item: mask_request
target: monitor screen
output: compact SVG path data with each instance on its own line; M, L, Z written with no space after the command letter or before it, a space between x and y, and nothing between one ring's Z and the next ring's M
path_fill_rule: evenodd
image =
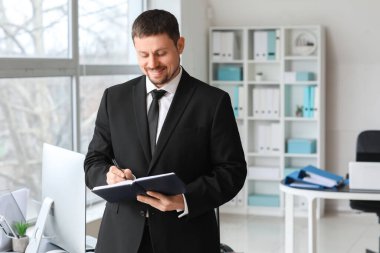
M82 154L47 144L44 144L43 148L42 167L42 200L46 197L52 198L54 202L45 227L44 234L48 239L52 243L71 253L85 253L86 213L86 189L85 185L83 164L85 156Z

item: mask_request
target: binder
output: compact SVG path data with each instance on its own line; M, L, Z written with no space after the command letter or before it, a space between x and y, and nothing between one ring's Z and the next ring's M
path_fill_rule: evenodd
M239 102L238 103L239 117L243 117L245 113L245 90L243 86L239 86L238 91Z
M310 96L309 103L309 117L313 118L314 116L315 100L315 88L314 86L310 86L309 89L310 89L309 96Z
M281 59L280 58L280 51L281 45L280 41L281 43L280 38L280 31L278 28L276 31L276 43L275 47L276 45L275 53L276 51L275 58L277 60Z
M316 86L314 88L314 105L313 110L314 114L314 118L318 118L319 114L319 99L320 95L319 92L319 88L320 87Z
M239 86L235 86L234 88L233 86L233 97L232 102L233 110L235 118L237 118L242 115L238 114L240 113L239 110L239 103L240 105L239 99L240 101L239 94L239 88L240 88Z
M264 103L264 114L265 118L273 118L273 111L272 113L273 105L273 89L271 88L265 88L263 89Z
M254 37L254 60L267 60L267 32L265 31L254 31L253 35Z
M280 92L279 88L274 88L273 91L273 100L272 107L273 117L276 118L280 116Z
M301 188L324 189L330 189L339 187L345 184L344 178L343 177L333 173L317 168L311 165L309 165L301 169L292 173L285 177L285 184L292 187Z
M261 103L262 97L260 91L262 89L257 88L253 88L252 90L253 104L253 117L260 117L262 115L261 112Z
M221 49L222 37L222 32L214 31L212 34L212 45L213 49L212 54L213 60L216 61L221 60L221 53L222 47Z
M257 126L257 144L258 144L257 148L257 152L260 153L264 153L266 152L267 140L267 136L266 131L267 133L266 125L261 124Z
M310 87L308 86L306 87L304 87L303 102L303 117L307 117L306 118L310 117Z
M276 31L274 30L270 30L272 31L267 31L267 60L275 60L276 58L276 53L277 55L276 48Z
M281 133L281 127L280 123L271 123L270 128L271 126L271 151L275 153L277 153L281 151L282 142Z
M234 59L235 55L235 39L234 32L223 32L222 35L222 60L225 60L230 61Z

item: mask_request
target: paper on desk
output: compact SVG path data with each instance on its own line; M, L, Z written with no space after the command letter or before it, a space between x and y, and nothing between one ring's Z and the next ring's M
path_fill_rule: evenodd
M331 188L337 185L337 184L336 180L330 179L310 172L307 172L307 174L303 179L303 181L310 183L315 184L322 186Z
M322 189L322 187L318 185L312 184L303 183L297 182L292 182L294 183L290 183L289 186L297 188L315 189Z

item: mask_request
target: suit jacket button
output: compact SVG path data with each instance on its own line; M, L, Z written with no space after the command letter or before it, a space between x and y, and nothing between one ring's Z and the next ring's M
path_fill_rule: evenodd
M145 212L144 211L140 211L140 216L145 217Z

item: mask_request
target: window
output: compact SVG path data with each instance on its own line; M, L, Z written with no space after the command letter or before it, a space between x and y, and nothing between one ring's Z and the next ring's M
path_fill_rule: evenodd
M131 23L139 13L143 12L145 1L125 0L96 1L90 0L24 0L12 1L0 1L0 190L12 190L25 186L31 189L32 200L41 201L41 166L42 146L44 142L85 153L92 137L97 110L104 90L108 86L124 82L140 74L135 58L135 53L130 38Z
M53 143L65 148L71 148L72 144L72 132L70 131L72 122L70 115L71 111L70 106L71 102L70 79L66 77L55 77L53 78L38 78L4 79L0 79L0 162L0 186L6 186L10 189L20 186L25 185L32 189L32 197L37 198L40 196L41 154L42 142Z
M1 1L1 11L0 48L0 56L5 57L68 57L69 48L68 19L68 13L69 7L68 0L42 0L38 1L26 0L19 0L17 1Z
M80 55L80 62L86 64L124 64L129 63L131 59L129 43L131 43L130 36L130 22L134 20L127 19L129 12L129 7L126 1L115 0L101 1L83 1L79 1L79 13Z
M131 79L137 77L137 75L131 75L127 76L121 75L123 76L85 76L81 77L80 82L80 95L81 93L80 102L80 108L81 136L81 153L86 153L87 151L88 145L92 138L96 116L97 116L97 112L103 92L106 88L110 86L115 84L119 84Z

